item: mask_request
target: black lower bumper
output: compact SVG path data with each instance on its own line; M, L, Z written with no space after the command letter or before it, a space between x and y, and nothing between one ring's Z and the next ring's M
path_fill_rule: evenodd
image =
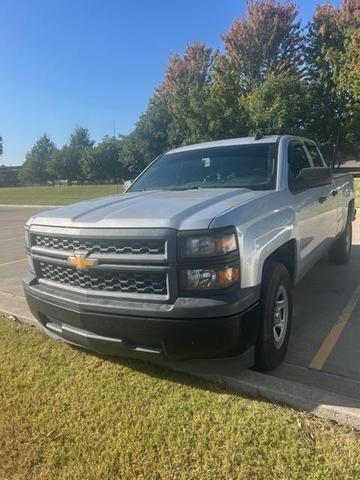
M37 291L24 282L25 293L31 311L50 335L76 345L84 347L102 354L142 358L161 363L171 362L174 367L176 362L181 362L181 368L187 365L206 365L211 370L212 363L250 366L252 360L252 349L258 334L258 308L256 302L243 311L232 315L213 318L164 318L123 314L87 309L77 309L72 306L65 306L63 302L49 301L40 296Z

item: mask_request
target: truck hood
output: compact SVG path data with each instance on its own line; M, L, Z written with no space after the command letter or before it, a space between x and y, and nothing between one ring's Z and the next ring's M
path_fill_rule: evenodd
M239 188L225 189L205 189L178 191L157 191L137 192L105 197L78 203L54 209L38 214L31 219L31 224L46 226L89 228L171 228L180 230L197 229L205 229L209 227L213 219L230 209L265 195L265 191L255 191Z

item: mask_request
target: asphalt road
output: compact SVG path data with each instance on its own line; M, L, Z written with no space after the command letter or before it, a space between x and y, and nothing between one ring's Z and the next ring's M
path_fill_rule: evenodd
M353 398L360 402L360 363L359 359L360 343L360 247L360 220L354 223L354 235L351 262L345 266L333 266L325 258L311 271L295 289L294 321L289 349L285 362L270 375L279 379L289 380ZM0 207L0 311L17 316L24 321L33 322L33 318L26 305L21 284L21 278L26 266L23 246L24 242L23 226L27 218L44 208L10 207Z

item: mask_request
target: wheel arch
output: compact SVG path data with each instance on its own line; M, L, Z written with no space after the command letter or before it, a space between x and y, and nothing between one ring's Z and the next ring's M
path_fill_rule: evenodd
M275 250L265 259L263 264L262 271L262 278L266 264L270 261L274 261L282 264L287 269L291 279L292 284L294 285L296 281L297 275L297 244L295 239L290 239Z

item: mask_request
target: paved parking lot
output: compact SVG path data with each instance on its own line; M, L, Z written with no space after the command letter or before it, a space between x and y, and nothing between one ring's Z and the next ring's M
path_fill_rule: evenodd
M360 300L360 220L354 223L353 251L350 264L343 266L333 266L325 258L312 270L296 288L294 293L295 301L293 329L288 354L282 366L272 373L272 377L294 381L307 386L320 388L326 391L349 397L349 406L360 406ZM25 302L21 285L21 278L26 265L23 247L24 241L23 226L26 219L44 208L10 207L0 207L0 311L12 314L25 321L31 322L32 318Z

